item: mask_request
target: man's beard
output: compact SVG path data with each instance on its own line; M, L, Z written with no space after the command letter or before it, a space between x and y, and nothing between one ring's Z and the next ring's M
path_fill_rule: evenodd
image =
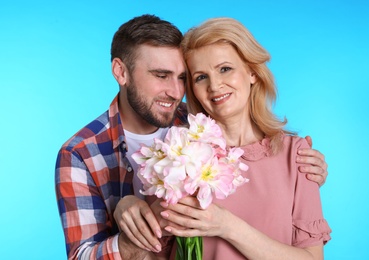
M155 115L153 111L151 111L151 105L147 103L143 95L139 95L139 94L136 87L133 82L128 86L127 87L127 96L128 102L135 112L150 124L157 127L164 128L170 126L172 123L174 118L174 114L172 113L162 113L159 115ZM170 102L176 101L172 99Z

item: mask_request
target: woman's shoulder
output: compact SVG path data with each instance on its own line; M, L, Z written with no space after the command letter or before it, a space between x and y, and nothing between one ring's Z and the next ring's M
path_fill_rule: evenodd
M240 147L244 152L243 156L242 157L247 160L252 161L257 161L266 157L270 157L272 153L270 147L270 139L265 137L262 140Z
M297 149L302 148L311 148L308 143L306 139L301 137L297 135L291 135L283 134L283 145L285 146L292 147L296 147Z
M245 151L243 157L248 160L252 161L256 161L261 159L275 155L272 150L271 143L271 139L265 136L263 139L257 142L239 147ZM310 148L305 138L295 135L290 135L282 133L280 137L282 140L282 144L283 148L279 150L278 154L284 151L293 152L291 151L296 151L301 148Z

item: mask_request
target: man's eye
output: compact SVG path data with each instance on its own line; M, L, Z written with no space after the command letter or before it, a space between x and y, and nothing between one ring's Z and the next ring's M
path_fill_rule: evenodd
M165 74L157 74L156 76L159 78L163 79L167 78L167 75Z
M198 82L206 78L206 76L205 75L201 75L195 78L195 82Z
M179 79L183 81L185 84L187 80L185 74L184 76L180 76Z

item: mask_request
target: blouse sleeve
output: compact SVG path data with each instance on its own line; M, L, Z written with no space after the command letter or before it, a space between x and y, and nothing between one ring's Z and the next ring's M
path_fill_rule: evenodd
M326 220L324 219L322 209L319 188L318 184L306 178L306 174L299 171L299 167L302 164L296 164L296 170L297 172L295 190L295 195L293 213L293 238L292 245L297 247L304 248L304 247L320 245L327 243L330 239L331 230ZM300 138L296 138L296 146L295 155L297 155L297 149L304 148L309 148L308 144L305 139Z

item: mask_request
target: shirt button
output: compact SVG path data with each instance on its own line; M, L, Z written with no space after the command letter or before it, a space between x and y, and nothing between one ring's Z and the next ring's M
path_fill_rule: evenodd
M131 166L130 168L129 166L127 169L128 172L131 172L132 170Z

